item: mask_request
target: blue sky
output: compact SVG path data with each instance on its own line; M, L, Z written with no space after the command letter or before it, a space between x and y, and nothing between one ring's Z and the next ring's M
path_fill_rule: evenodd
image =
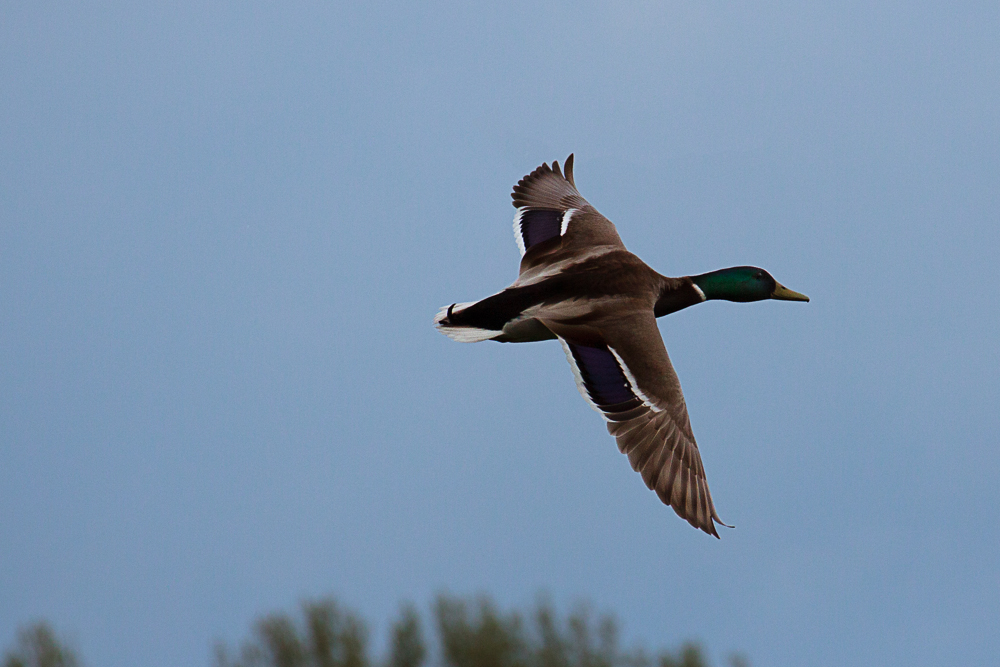
M237 641L257 615L331 592L373 621L376 641L402 598L425 604L436 591L491 593L505 606L529 604L543 588L562 606L582 597L618 614L628 637L656 647L696 636L717 656L740 649L757 665L987 664L1000 652L1000 409L1000 273L1000 7L995 3L595 2L573 3L171 3L6 4L0 25L0 640L8 644L18 625L43 616L74 641L89 665L210 664L213 640ZM706 304L659 320L683 387L719 514L736 527L715 540L690 528L647 491L577 391L558 343L458 345L434 331L430 321L440 305L488 296L517 276L509 188L536 165L574 153L583 196L615 222L627 246L664 275L686 275L744 263L761 266L812 303Z

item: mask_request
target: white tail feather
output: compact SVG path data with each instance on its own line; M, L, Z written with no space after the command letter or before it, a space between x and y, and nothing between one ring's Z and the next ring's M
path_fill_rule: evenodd
M457 342L470 343L481 342L502 335L503 331L488 330L475 327L461 326L455 326L445 323L450 311L454 314L473 304L473 302L455 304L441 308L434 318L435 325L439 331Z

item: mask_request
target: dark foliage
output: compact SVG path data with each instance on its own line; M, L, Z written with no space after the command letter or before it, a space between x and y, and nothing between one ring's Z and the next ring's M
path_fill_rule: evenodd
M709 667L700 646L688 642L675 651L663 651L651 656L641 648L622 650L616 621L611 615L596 615L583 604L562 618L547 600L540 601L528 614L501 610L486 596L468 599L439 595L432 607L437 640L432 648L434 667ZM216 667L425 667L429 657L421 616L412 604L403 605L391 628L387 655L383 661L370 658L366 623L357 614L328 599L303 603L299 617L277 612L261 618L254 625L252 635L234 652L221 643L215 647ZM38 623L19 631L16 646L7 653L1 667L79 667L75 653L59 641L47 623ZM728 662L733 667L750 667L744 657L733 655Z
M688 642L675 651L662 651L652 657L642 649L623 650L620 646L617 623L611 615L595 616L587 606L579 606L563 620L548 601L540 601L528 615L515 611L503 612L486 596L469 599L441 595L433 603L433 614L437 633L436 654L438 667L709 667L700 645ZM258 622L252 638L244 643L237 657L231 659L224 647L217 648L217 667L370 667L377 664L367 656L366 625L355 613L339 609L333 601L303 604L303 619L299 623L284 614L271 615ZM415 607L405 604L392 626L389 647L383 667L423 667L428 657L420 616ZM735 655L729 660L731 667L748 667L744 658Z
M423 640L421 622L416 608L411 604L407 604L402 608L400 617L394 624L392 630L391 646L388 667L420 667L426 656L426 650Z
M225 646L216 646L216 662L219 667L369 667L367 647L367 632L364 622L352 612L341 610L333 600L303 603L301 623L297 624L285 614L268 615L256 623L253 639L244 642L238 656L231 659Z
M78 663L75 652L59 641L50 627L45 622L40 622L23 629L18 632L16 647L9 651L4 658L3 667L77 667Z

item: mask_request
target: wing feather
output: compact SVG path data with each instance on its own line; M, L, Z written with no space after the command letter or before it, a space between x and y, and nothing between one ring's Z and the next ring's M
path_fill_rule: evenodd
M577 190L573 177L573 154L566 159L565 176L556 160L551 165L544 163L523 178L514 186L511 196L517 211L513 224L515 239L522 256L522 271L559 259L564 259L566 253L580 254L595 246L608 245L625 248L613 224L586 201Z
M562 330L560 336L582 393L595 408L603 412L609 433L615 437L620 451L628 457L631 467L640 474L647 487L693 526L717 537L716 523L724 525L714 508L701 459L692 431L680 386L655 323L654 315L650 312L620 316L598 327L604 342L583 344L572 341L572 334ZM612 396L621 402L614 405L601 405L601 396Z

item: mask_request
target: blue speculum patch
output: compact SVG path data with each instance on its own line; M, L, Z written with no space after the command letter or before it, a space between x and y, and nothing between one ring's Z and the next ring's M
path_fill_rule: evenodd
M599 405L612 405L632 400L636 398L626 378L613 354L605 347L591 347L567 343L578 366L586 388L593 401Z
M525 249L542 242L560 235L563 211L543 209L525 209L521 215L520 221L522 238L524 242Z

